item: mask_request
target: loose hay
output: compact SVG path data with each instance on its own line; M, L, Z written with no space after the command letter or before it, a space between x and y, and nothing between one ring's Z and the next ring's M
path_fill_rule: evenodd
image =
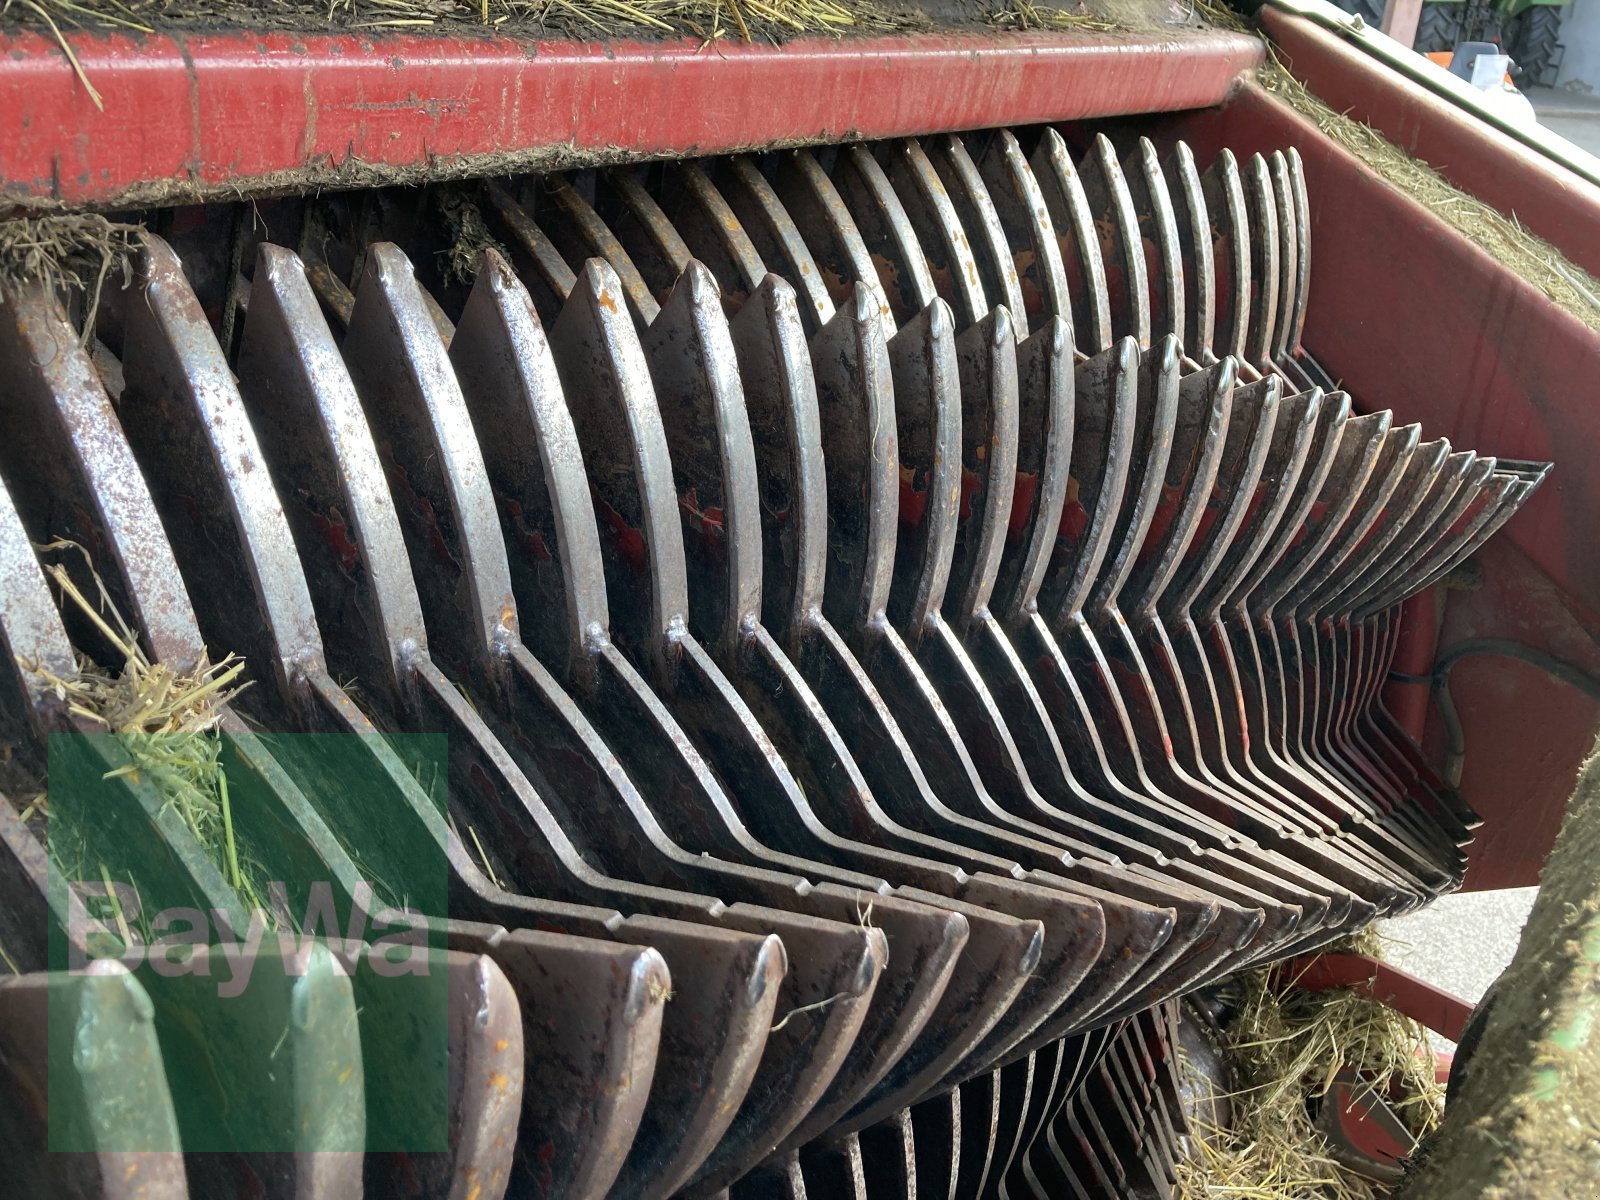
M1600 283L1549 243L1528 232L1516 221L1449 183L1434 170L1364 124L1333 110L1278 64L1272 61L1257 70L1259 85L1311 120L1325 135L1346 149L1390 184L1418 201L1462 235L1537 287L1545 295L1593 329L1600 330Z
M1437 1127L1443 1110L1443 1088L1434 1078L1432 1054L1423 1027L1369 997L1351 991L1305 992L1267 968L1249 973L1228 986L1232 1015L1223 1032L1239 1087L1224 1098L1231 1101L1233 1118L1228 1128L1198 1128L1191 1157L1179 1165L1179 1194L1183 1200L1371 1200L1384 1194L1374 1183L1336 1161L1314 1123L1307 1103L1325 1097L1337 1071L1343 1066L1356 1067L1419 1139ZM1204 1095L1211 1082L1190 1072L1190 1083ZM1372 953L1371 942L1344 948Z
M80 654L77 673L66 679L39 665L29 668L78 719L115 736L132 761L106 777L136 777L152 786L210 855L248 908L268 910L240 857L218 732L221 708L248 684L238 682L246 664L231 654L213 665L205 657L189 672L150 661L130 627L111 600L99 576L90 569L98 591L98 604L88 599L61 563L50 563L44 568L66 599L92 623L122 663L115 672ZM68 878L82 878L88 863L71 861L73 833L52 819L46 840L53 862ZM70 550L89 556L75 542L59 541L41 547L43 551ZM50 815L47 798L42 797L30 806Z
M84 310L89 318L84 323L83 341L86 346L92 336L93 320L106 280L117 274L125 288L131 282L133 261L142 231L140 226L110 221L102 215L60 213L0 220L0 302L28 285L39 284L65 297L76 291L84 296Z

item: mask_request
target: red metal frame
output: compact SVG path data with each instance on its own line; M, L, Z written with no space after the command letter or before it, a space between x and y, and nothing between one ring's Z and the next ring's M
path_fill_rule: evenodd
M1367 994L1453 1042L1459 1042L1474 1008L1472 1004L1425 981L1380 960L1357 954L1326 954L1291 959L1277 968L1278 979L1308 991L1315 992L1344 988Z
M1288 69L1333 108L1367 124L1441 172L1446 178L1550 242L1585 270L1600 276L1600 188L1510 137L1501 136L1477 117L1417 83L1389 69L1315 22L1267 5L1259 15Z
M803 40L783 46L670 42L538 43L499 38L304 36L275 33L186 36L70 36L75 53L105 103L98 109L56 44L35 34L0 35L0 196L20 201L50 199L105 208L163 198L224 196L296 182L320 187L365 182L356 164L425 169L435 176L644 156L697 155L811 141L913 135L935 131L1192 108L1221 103L1242 72L1263 58L1258 40L1221 30L1177 30L1117 37L1024 33Z
M1387 183L1300 114L1251 83L1224 108L1172 120L1169 131L1188 139L1202 162L1224 146L1246 151L1299 146L1312 202L1312 272L1305 346L1367 408L1391 407L1401 420L1421 422L1425 434L1497 456L1555 461L1556 470L1524 511L1514 518L1479 558L1484 580L1477 593L1444 592L1413 603L1438 607L1411 626L1400 669L1425 673L1441 648L1464 637L1488 635L1518 639L1600 674L1593 634L1600 635L1600 556L1594 553L1595 516L1600 509L1600 408L1591 397L1600 364L1599 335L1416 201ZM1456 667L1451 688L1468 736L1462 795L1485 817L1466 886L1483 888L1535 884L1579 767L1592 745L1600 711L1592 700L1524 665L1477 658ZM1396 706L1436 756L1443 734L1419 687L1395 688Z

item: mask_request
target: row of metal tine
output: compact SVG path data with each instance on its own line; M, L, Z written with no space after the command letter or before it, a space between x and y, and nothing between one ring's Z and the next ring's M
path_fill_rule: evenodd
M366 1144L362 1130L406 1103L405 1017L363 955L262 953L270 998L224 1019L210 982L138 974L40 975L57 910L38 834L0 804L0 936L17 977L0 984L0 1064L24 1081L43 1068L42 996L110 1014L75 1031L159 1048L138 1087L169 1120L167 1153L131 1153L88 1100L83 1120L106 1138L100 1156L47 1156L28 1112L0 1126L19 1169L70 1174L87 1195L314 1195L583 1196L1091 1196L1170 1188L1179 1104L1166 1079L1173 997L1246 966L1297 953L1456 886L1475 820L1381 706L1401 600L1449 572L1518 509L1545 469L1481 456L1354 406L1298 350L1309 290L1309 203L1295 152L1198 167L1186 145L1068 143L1047 128L294 201L296 249L255 232L184 254L148 235L135 288L107 290L88 346L56 297L38 289L0 307L0 576L5 786L17 801L43 774L49 733L94 728L42 680L109 653L102 634L46 585L41 556L93 581L57 539L77 541L152 660L188 670L209 650L242 654L255 682L222 717L234 811L270 879L320 877L350 904L410 868L392 849L403 834L432 846L449 875L438 962L451 981L449 1146L416 1154ZM242 901L148 781L124 775L107 834L162 860L171 904L238 912ZM220 1106L253 1089L300 1153L194 1154ZM362 733L359 771L332 782L313 749L260 731ZM432 781L382 732L446 734L447 777ZM216 1088L165 1089L160 1060L204 1064ZM221 272L224 303L207 314L190 281ZM441 266L472 251L470 285Z

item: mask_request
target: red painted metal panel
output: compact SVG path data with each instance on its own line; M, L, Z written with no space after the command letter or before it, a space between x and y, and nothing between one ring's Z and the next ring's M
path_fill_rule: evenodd
M1279 979L1311 992L1345 988L1363 992L1451 1041L1459 1042L1473 1010L1472 1004L1421 979L1380 960L1363 955L1338 953L1294 958L1277 968Z
M799 41L780 47L735 44L702 51L695 42L537 43L500 38L301 36L273 33L178 37L74 36L71 44L105 103L99 110L52 41L28 33L0 38L0 194L16 199L49 198L105 207L149 197L151 184L188 186L197 197L272 186L274 173L300 171L305 182L325 186L360 180L353 163L422 168L439 175L641 156L708 154L785 143L908 135L948 130L1217 105L1263 52L1255 39L1218 30L1179 30L1157 35L971 34Z
M1438 647L1485 634L1516 639L1593 670L1579 644L1600 639L1600 556L1594 552L1596 515L1600 509L1600 405L1593 400L1600 369L1600 336L1410 197L1390 186L1300 115L1252 84L1221 110L1174 119L1168 132L1188 138L1202 161L1225 145L1244 152L1298 146L1303 156L1312 206L1313 269L1305 347L1367 408L1391 407L1403 421L1421 421L1426 437L1444 435L1460 446L1503 457L1552 460L1556 470L1530 503L1478 557L1484 577L1476 592L1453 591L1417 602L1440 606ZM1467 886L1481 888L1536 883L1578 768L1593 743L1597 707L1587 697L1520 663L1478 658L1456 667L1451 687L1468 739L1461 793L1487 821L1474 848ZM1403 669L1425 671L1434 654L1419 643ZM1436 714L1430 718L1425 745L1437 755L1442 739ZM1415 718L1422 708L1412 694L1400 706Z
M1343 41L1337 34L1301 17L1267 6L1260 15L1288 68L1331 107L1369 125L1441 172L1446 178L1550 242L1585 270L1600 276L1600 188L1526 146L1501 135L1468 112Z

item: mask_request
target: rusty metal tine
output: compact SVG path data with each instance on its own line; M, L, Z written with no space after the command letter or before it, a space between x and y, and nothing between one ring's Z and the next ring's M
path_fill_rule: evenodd
M1075 407L1075 376L1070 330L1063 320L1054 317L1018 346L1016 369L1019 401L1018 436L1011 509L1007 517L1005 544L989 603L998 620L1010 627L1034 606L1052 555L1069 484ZM1001 485L994 482L997 497Z
M955 1087L908 1110L913 1130L916 1178L919 1196L934 1200L960 1200L956 1189L959 1176L962 1121L962 1088Z
M1132 195L1114 147L1103 134L1097 134L1079 165L1079 175L1098 239L1111 315L1113 337L1132 336L1143 349L1151 346L1150 284L1145 255Z
M718 657L737 678L746 674L751 651L762 652L759 621L761 576L760 521L754 448L730 332L709 273L693 263L644 341L657 394L666 400L663 425L678 436L668 438L685 525L693 573L709 616L703 621L695 617L696 597L691 594L690 625L704 630ZM831 1125L906 1052L938 1002L965 938L966 921L947 912L929 912L893 898L857 897L857 920L864 905L875 906L878 926L890 937L890 961L880 982L874 1010L828 1096L788 1140L792 1144ZM838 874L840 861L856 865L849 844L827 832L803 792L796 793L794 810L814 853L823 854ZM710 509L723 514L718 531L691 528ZM744 690L757 697L767 690L758 679ZM791 671L790 686L810 691ZM781 657L776 645L766 638L765 648Z
M988 612L1012 514L1017 475L1020 406L1018 350L1009 311L997 306L983 321L966 330L956 341L961 402L956 461L959 466L959 519L945 594L945 615L959 636L965 636L975 617ZM902 487L902 525L906 496Z
M764 1200L807 1200L807 1193L798 1153L792 1153L776 1158L759 1167L722 1191L711 1194L708 1200Z
M736 156L720 161L718 177L729 206L765 262L781 269L779 273L795 290L808 335L832 318L835 306L822 277L821 269L771 182L750 156ZM751 286L753 292L763 282L758 280Z
M885 1121L861 1131L858 1137L861 1149L866 1193L874 1200L915 1200L919 1193L914 1131L909 1110L902 1110Z
M1250 298L1247 336L1242 357L1260 370L1268 369L1275 344L1275 327L1279 306L1282 248L1278 232L1278 212L1269 168L1264 157L1257 152L1248 160L1242 172L1245 207L1244 225L1240 232L1249 240Z
M1278 275L1271 355L1274 361L1287 360L1296 341L1299 297L1302 284L1302 274L1298 263L1300 249L1305 243L1301 236L1300 219L1287 159L1280 149L1267 158L1268 179L1271 184L1278 241Z
M367 1195L402 1195L408 1187L419 1195L466 1200L472 1187L486 1200L499 1200L510 1184L518 1121L523 1107L525 1059L523 1018L515 991L502 971L489 956L448 951L435 952L425 961L428 969L445 975L441 988L448 1024L443 1036L425 1037L402 1048L408 1031L440 1019L435 1004L440 993L430 990L421 1004L408 1008L399 1003L416 993L392 986L374 964L384 952L369 948L354 972L356 999L361 1011L364 1068L369 1072L385 1058L400 1058L413 1073L425 1063L448 1088L442 1111L450 1114L449 1145L441 1151L410 1151L399 1145L389 1153L367 1154L363 1184ZM398 1141L408 1128L408 1113L416 1110L417 1098L402 1088L368 1087L368 1121ZM416 1131L420 1141L432 1132L425 1127ZM428 1055L443 1056L427 1064Z
M46 674L68 680L77 673L77 659L33 547L34 543L17 512L4 479L0 475L0 580L4 585L4 607L0 611L0 648L4 653L4 663L0 665L0 734L15 753L6 762L0 785L20 798L45 790L46 741L50 732L72 728L72 719L63 700L46 681Z
M549 237L510 193L494 181L486 181L483 186L485 214L502 233L513 264L532 295L537 308L551 320L575 287L576 276L572 268L562 257Z
M966 328L982 318L992 305L985 296L976 255L950 195L926 152L915 139L905 139L882 145L888 177L914 229L921 231L920 243L937 294L949 305L960 328Z
M648 281L657 302L663 299L692 257L691 251L656 199L644 185L640 171L630 167L618 167L607 171L595 171L592 177L596 185L596 203L602 210L601 214L631 255Z
M1213 251L1216 320L1213 348L1218 357L1228 355L1254 364L1247 354L1251 325L1254 261L1243 179L1233 152L1224 148L1202 176L1202 188Z
M1189 356L1203 362L1216 357L1213 347L1216 319L1216 287L1214 247L1203 185L1190 146L1179 140L1161 166L1172 208L1177 239L1177 255L1183 286L1183 326L1178 331Z
M849 1135L837 1143L819 1143L797 1152L807 1194L819 1197L839 1197L843 1200L869 1200L859 1141L855 1135Z
M1043 192L1015 136L1008 130L997 131L978 165L1011 248L1011 260L1021 286L1022 306L1011 311L1019 329L1036 331L1055 319L1062 323L1069 347L1073 344L1073 310L1062 253Z
M876 265L876 276L897 323L902 323L926 308L937 296L932 273L910 218L882 166L864 144L854 144L840 148L833 171L834 183Z
M878 277L873 258L840 192L809 150L800 149L780 157L774 187L800 231L808 231L805 240L821 270L835 308L853 302L857 286L867 286L875 307L888 319L891 311L888 297ZM830 321L819 321L818 330L807 329L812 338Z
M136 978L115 962L99 962L84 972L0 977L0 1109L0 1147L6 1155L8 1188L18 1195L72 1197L81 1200L183 1200L189 1194L169 1083L153 1023L152 1000Z
M548 174L542 181L543 194L552 202L552 210L544 225L569 266L576 273L582 263L593 257L603 258L617 275L619 292L641 323L652 321L659 309L656 298L630 253L607 223L564 177Z
M1110 349L1114 342L1105 267L1101 256L1100 241L1094 226L1094 214L1085 195L1083 182L1059 133L1047 127L1029 163L1043 197L1059 249L1059 256L1064 268L1065 289L1071 305L1072 323L1078 349L1088 356Z
M1302 157L1298 149L1291 145L1286 152L1289 190L1293 201L1296 240L1297 246L1295 295L1291 310L1291 322L1288 337L1287 352L1292 355L1299 354L1309 300L1310 260L1310 207Z
M682 159L667 165L665 207L693 257L710 269L731 304L742 304L764 279L768 271L751 238L720 191L700 163Z
M604 299L611 285L599 265L591 262L550 338L568 393L585 397L576 413L592 479L606 481L596 489L596 504L622 514L629 527L646 530L639 559L627 560L627 551L606 554L608 570L646 590L655 611L634 623L638 652L664 686L677 690L691 713L724 710L712 723L712 744L723 766L766 778L798 799L798 787L710 657L686 629L687 591L683 546L665 438L641 346L627 326L608 318ZM698 1173L694 1188L707 1191L730 1182L779 1144L824 1093L840 1068L865 1016L883 964L867 937L857 977L802 1001L798 1008L842 991L849 999L800 1022L801 1030L815 1024L808 1039L784 1038L795 1054L781 1073L788 1082L753 1089L726 1139ZM798 917L789 922L797 962L807 965L794 987L813 987L834 968L827 948L837 926L819 926L808 934ZM812 873L816 862L761 847L742 829L734 828L746 851L773 865ZM882 882L835 868L830 873L870 892L881 889ZM707 278L699 287L704 302L711 302L714 286ZM723 822L738 822L723 799ZM588 371L588 387L579 388L579 369ZM617 679L615 656L606 660ZM710 796L721 797L713 781Z
M899 530L893 541L894 570L888 605L888 616L915 649L942 605L952 566L960 497L959 468L961 458L959 410L951 399L960 395L961 384L952 314L943 299L936 299L888 339L895 403L896 450L899 476ZM1002 318L1002 332L1010 340L1009 320ZM921 397L928 397L927 407L918 407Z
M164 538L132 554L127 530L150 510L149 492L120 429L118 417L85 348L54 295L35 287L14 289L0 311L0 358L8 363L11 386L10 433L0 448L0 467L17 480L28 477L33 485L13 492L20 518L43 541L70 538L85 548L88 560L72 553L61 560L86 596L97 595L89 564L94 563L120 612L130 621L152 657L182 668L197 662L201 648L181 616L169 624L163 613L187 614L190 602ZM102 649L104 641L69 607L64 622L82 647Z
M1158 152L1148 138L1140 138L1137 151L1129 154L1122 170L1137 228L1126 233L1137 237L1137 249L1144 261L1151 337L1155 339L1171 334L1198 356L1202 353L1199 343L1183 342L1189 331L1185 310L1186 292L1178 216Z
M667 944L684 947L683 961L704 965L705 975L697 969L684 969L676 983L680 997L668 1025L673 1027L680 1016L687 1020L691 1011L721 1014L731 1040L720 1052L705 1053L704 1030L697 1041L698 1049L691 1060L674 1064L675 1070L668 1078L674 1088L682 1084L692 1088L702 1069L712 1070L706 1081L731 1086L743 1075L748 1078L748 1064L761 1043L757 1033L766 1029L775 1000L776 978L768 979L774 972L773 963L781 964L782 952L775 940L733 938L725 950L697 930L688 934L687 943L669 922L651 928L648 936L658 942L674 936L678 940ZM655 1041L643 1026L629 1034L626 1075L631 1081L629 1085L611 1093L605 1113L594 1113L586 1124L595 1128L597 1137L618 1141L623 1130L632 1130L639 1123L639 1114L649 1087L649 1066L654 1057ZM378 459L370 441L365 442L365 452L353 435L361 420L359 411L344 411L344 420L333 427L341 429L343 452L338 464L341 477L347 481L345 497L365 495L367 490L381 487ZM552 911L536 906L520 918L522 923L539 922L547 927L565 920L584 932L593 932L604 938L615 936L628 940L646 938L626 925L609 928L602 912L587 922L583 912ZM576 1178L588 1180L586 1187L604 1188L620 1166L627 1149L625 1138L613 1153L592 1155L592 1161L573 1166L564 1152L553 1169L570 1179L575 1169L590 1173ZM464 704L430 667L419 672L425 687L440 690L436 703L463 720ZM374 509L370 537L361 537L361 546L383 545L383 537L397 537L392 531L386 535L376 527L384 510ZM457 794L470 795L492 780L482 766L472 764L478 773L472 791ZM474 714L465 727L469 737L481 738L487 736ZM675 1117L695 1112L693 1104L659 1106ZM526 782L512 777L507 780L513 791L526 791ZM656 989L664 994L647 1002L659 1007L668 986L664 982ZM504 917L505 902L514 898L502 897L497 915L512 921L516 916ZM383 570L405 570L403 556L399 564L387 563ZM379 610L371 618L380 622L395 615ZM372 255L373 270L381 270L382 253ZM456 842L453 857L458 868L464 858ZM499 891L480 878L482 892ZM610 1176L595 1175L609 1163ZM570 1139L565 1145L582 1153L584 1145L574 1146ZM731 1009L726 997L736 995L745 998L733 1001ZM587 1083L571 1096L586 1095ZM596 1030L615 1042L617 1034ZM504 755L496 746L485 753ZM676 1144L669 1138L664 1143L670 1150ZM694 1156L688 1165L692 1167L699 1159ZM775 974L782 975L782 967L778 964ZM559 1089L551 1093L552 1100L560 1093ZM470 876L478 875L468 864ZM759 955L753 962L749 954ZM388 631L391 637L399 628ZM622 1064L615 1058L606 1061ZM453 515L445 511L446 520Z
M977 316L991 307L1002 306L1012 315L1014 329L1019 341L1028 334L1021 280L995 202L979 169L959 136L947 135L930 139L924 150L943 184L955 211L959 226L967 231L986 298Z

